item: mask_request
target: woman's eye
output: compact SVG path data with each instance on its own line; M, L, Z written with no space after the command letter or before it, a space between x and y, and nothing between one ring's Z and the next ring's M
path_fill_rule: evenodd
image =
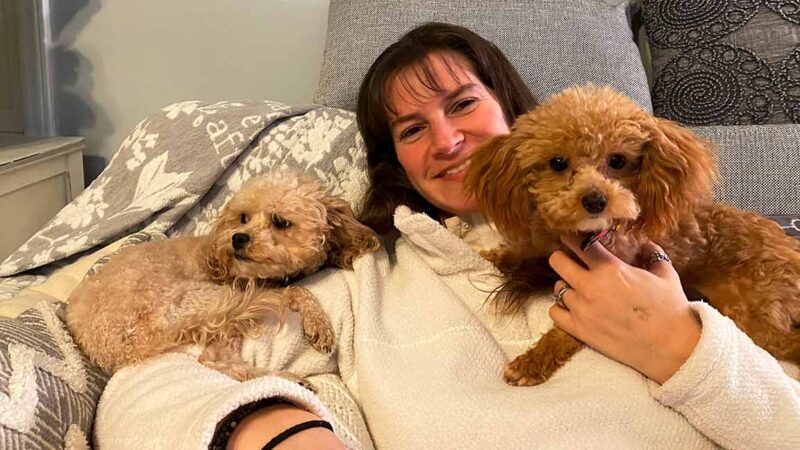
M455 104L452 111L457 112L466 109L475 104L476 100L475 98L467 98Z
M272 222L275 227L279 229L283 229L288 228L291 224L290 222L281 216L275 213L273 213L272 218Z
M401 140L407 139L414 136L416 134L421 130L420 126L415 125L408 128L407 128L401 132L400 137Z
M244 213L243 212L240 216L240 223L242 224L246 224L248 221L248 216Z
M616 169L621 169L625 166L627 161L625 156L620 154L612 154L609 158L608 164L611 168Z
M565 158L558 156L551 159L549 163L551 168L556 172L561 172L565 170L569 167L568 162Z

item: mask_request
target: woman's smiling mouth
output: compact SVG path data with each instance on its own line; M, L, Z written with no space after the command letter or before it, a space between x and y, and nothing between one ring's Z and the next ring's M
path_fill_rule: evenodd
M471 160L468 159L458 166L440 173L434 177L439 178L451 177L455 175L463 174L471 163Z

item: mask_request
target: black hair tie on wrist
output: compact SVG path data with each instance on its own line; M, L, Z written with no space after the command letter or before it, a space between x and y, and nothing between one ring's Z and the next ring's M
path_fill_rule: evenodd
M325 428L331 431L333 431L332 425L328 422L323 420L310 420L293 426L285 430L269 441L266 445L262 447L262 450L273 450L278 445L290 437L305 430L313 428Z
M270 398L261 399L241 406L227 415L220 423L217 428L211 444L209 446L209 450L226 450L228 442L236 427L248 416L257 410L277 405L290 405L294 406L295 404L281 397L268 397Z

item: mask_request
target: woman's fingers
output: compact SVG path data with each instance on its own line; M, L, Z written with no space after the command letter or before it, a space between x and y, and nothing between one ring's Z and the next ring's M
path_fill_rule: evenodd
M577 333L572 314L568 310L556 305L552 305L549 310L549 315L555 325L564 331L576 337L577 339L576 333Z
M654 243L649 241L642 244L640 249L638 258L640 267L663 279L675 280L679 278L668 255L661 247ZM581 248L582 241L577 235L571 234L562 236L561 240L575 255L583 261L590 270L604 263L620 263L623 262L602 245L598 243L593 244L584 251Z
M669 280L678 278L678 275L673 266L669 257L660 246L652 242L648 242L642 245L638 259L642 262L642 267L660 278Z
M619 261L617 257L607 250L603 245L596 243L589 246L585 251L581 249L582 244L582 240L578 235L572 234L561 236L562 242L579 258L591 269L603 263Z
M561 251L557 251L552 253L548 260L549 264L564 281L574 287L580 289L584 286L585 280L588 275L588 270L586 269L565 253Z
M565 281L579 290L587 288L586 284L591 278L589 271L605 263L614 263L619 262L619 259L600 244L591 245L585 252L581 248L581 240L577 235L571 234L560 237L562 241L585 265L585 267L564 252L557 251L552 254L549 260L551 266Z
M576 306L574 301L577 294L566 281L560 280L554 284L554 305L550 307L549 314L555 325L570 334L575 333L571 308ZM560 293L560 302L559 300Z
M557 306L569 311L570 307L567 303L567 298L568 294L575 294L569 291L574 291L570 285L562 280L560 280L555 283L553 297L554 295L554 301Z
M687 358L696 345L701 326L692 314L680 284L680 280L667 255L659 245L631 240L629 244L640 246L626 250L636 251L635 266L628 265L599 244L590 246L586 251L580 249L580 239L575 236L566 236L562 240L574 256L558 250L550 256L550 266L563 278L553 286L555 294L561 293L560 300L549 309L549 314L556 326L600 352L643 373L650 378L661 383L670 377ZM571 288L564 289L568 282Z

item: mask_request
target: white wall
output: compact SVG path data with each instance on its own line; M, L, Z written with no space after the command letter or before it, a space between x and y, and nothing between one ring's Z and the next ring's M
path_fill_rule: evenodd
M310 102L317 82L325 40L328 0L49 0L54 47L53 51L57 125L59 134L85 136L88 143L87 178L93 178L107 161L130 130L145 116L169 103L186 100L224 100L270 99L290 103Z

